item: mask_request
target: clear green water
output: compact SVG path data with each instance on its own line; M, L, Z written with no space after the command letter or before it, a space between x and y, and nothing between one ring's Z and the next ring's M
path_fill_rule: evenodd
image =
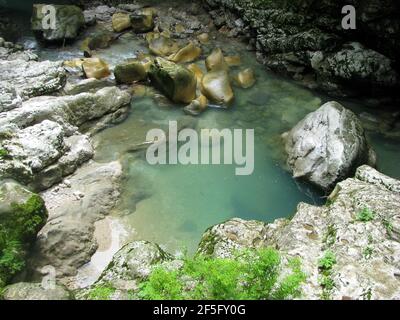
M190 252L194 251L204 230L214 224L222 222L232 217L268 221L293 215L300 201L320 205L325 201L320 194L307 185L292 179L290 174L284 170L283 147L279 136L291 128L308 113L314 111L327 99L268 72L256 62L254 54L245 50L244 45L233 40L218 39L212 42L211 46L205 50L205 54L215 46L221 47L226 55L239 54L242 58L242 67L252 67L256 73L257 81L255 86L247 90L235 88L235 103L230 110L210 109L197 118L185 117L181 106L165 103L151 97L135 98L132 102L129 118L121 124L104 130L95 137L96 161L105 162L118 159L123 163L125 178L123 182L121 202L112 214L130 230L130 239L143 239L156 242L172 252L185 248ZM144 141L148 130L155 128L166 128L169 120L183 121L198 130L205 128L248 128L255 129L255 170L251 176L236 176L232 165L177 165L151 166L146 162L144 152L128 152L131 147ZM370 139L377 152L381 171L394 177L400 177L399 140L391 140L378 133L370 132ZM125 35L109 49L100 51L98 55L113 65L126 58L133 57L136 50L144 49L143 42L132 35ZM61 49L40 49L41 58L54 60L81 57L77 45ZM360 113L360 103L351 104L352 109ZM24 41L32 41L28 36Z

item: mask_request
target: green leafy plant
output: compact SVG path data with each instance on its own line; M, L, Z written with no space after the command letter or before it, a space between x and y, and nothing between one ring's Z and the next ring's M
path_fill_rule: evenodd
M393 226L392 221L386 218L383 218L382 221L383 226L384 226L389 237L392 235L393 230Z
M98 285L91 289L90 290L87 296L87 298L90 300L110 300L112 295L115 293L116 289L110 285Z
M0 148L0 159L6 159L9 155L7 151L8 150L6 150L2 148Z
M322 258L319 259L318 264L318 268L322 271L330 271L337 261L336 262L336 257L334 253L332 251L328 250L329 251L326 251Z
M222 300L231 299L235 300L248 299L286 299L300 296L300 287L307 277L301 270L301 262L297 259L291 259L286 266L291 272L282 277L282 264L280 255L276 250L267 248L254 251L240 251L233 259L211 258L199 255L192 258L185 258L182 269L170 271L161 266L154 269L148 280L141 284L140 298L154 300L177 299L203 299Z
M329 224L326 232L323 238L323 242L329 247L330 247L334 244L336 240L337 230L333 224Z
M25 256L27 247L36 236L37 232L42 228L46 221L47 217L47 212L42 198L37 195L33 195L24 203L15 203L11 204L11 210L4 213L0 222L0 282L4 285L15 275L23 269L25 265Z
M364 258L366 259L370 259L372 256L374 251L372 247L370 246L366 246L368 247L364 248L363 253Z
M335 286L335 283L332 277L332 268L337 262L335 254L329 250L324 253L324 254L318 261L318 268L320 273L319 282L322 288L322 294L321 299L327 300L331 298L331 293Z
M366 207L365 207L357 213L356 218L357 221L366 222L372 221L375 217L376 216L375 212Z

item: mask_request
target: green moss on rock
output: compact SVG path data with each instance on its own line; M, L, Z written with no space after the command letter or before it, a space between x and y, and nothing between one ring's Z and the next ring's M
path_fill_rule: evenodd
M34 240L38 232L44 225L47 219L47 212L43 199L38 195L30 192L15 182L2 182L0 185L0 287L4 286L10 279L24 268L25 262L26 251Z

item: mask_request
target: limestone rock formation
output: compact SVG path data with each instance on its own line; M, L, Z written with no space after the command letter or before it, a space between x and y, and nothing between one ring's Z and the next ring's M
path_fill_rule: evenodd
M367 142L364 131L360 121L354 113L346 109L337 102L328 102L315 111L309 114L301 121L289 132L283 135L286 142L286 151L288 155L287 163L292 170L294 178L302 178L328 191L335 183L348 177L354 174L355 168L363 164L375 164L375 154Z
M85 25L85 19L82 11L79 7L71 5L51 5L51 8L55 8L55 24L53 27L50 15L46 16L51 10L46 9L45 4L34 4L33 8L32 23L32 30L40 34L43 39L47 41L61 41L74 39L78 36L79 32Z

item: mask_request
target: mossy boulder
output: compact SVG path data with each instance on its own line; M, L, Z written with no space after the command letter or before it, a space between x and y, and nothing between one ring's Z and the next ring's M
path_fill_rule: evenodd
M155 24L154 23L154 11L149 9L144 9L138 13L132 14L130 16L131 25L134 32L139 33L143 33L148 32L154 29Z
M47 212L44 201L40 196L29 191L17 183L10 181L4 181L0 183L0 287L4 286L10 279L24 268L25 262L26 251L35 239L38 232L44 225L47 219Z
M46 41L61 41L74 39L78 36L79 32L85 25L85 19L82 11L79 7L72 5L50 5L55 9L56 19L55 28L52 28L51 22L49 18L51 13L51 11L46 10L45 4L33 4L33 13L31 21L32 23L32 30L36 32L42 38Z
M149 71L149 77L154 86L161 91L174 102L183 103L189 103L196 98L196 90L197 82L195 74L191 71L184 67L159 57L156 58Z
M132 25L130 17L131 16L127 13L117 12L119 13L115 13L112 17L112 26L114 31L116 32L120 32L130 28Z
M130 84L136 81L142 81L146 79L147 75L145 67L143 63L137 60L131 59L133 60L128 60L122 63L117 65L114 70L115 78L118 83Z

